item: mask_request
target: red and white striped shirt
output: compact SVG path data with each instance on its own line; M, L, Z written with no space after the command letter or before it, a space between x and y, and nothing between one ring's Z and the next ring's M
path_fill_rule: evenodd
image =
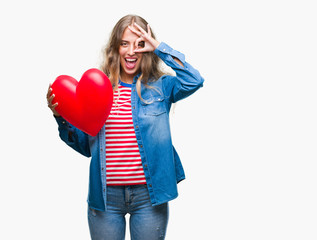
M133 125L131 105L131 84L120 83L118 90L114 92L114 102L110 113L105 125L106 129L106 165L107 185L131 185L146 184L144 173L136 137Z

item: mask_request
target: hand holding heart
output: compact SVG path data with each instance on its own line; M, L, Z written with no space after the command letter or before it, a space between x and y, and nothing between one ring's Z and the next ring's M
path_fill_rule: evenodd
M48 106L56 117L60 117L60 114L56 111L55 107L56 108L58 104L57 102L54 104L52 104L53 100L54 100L55 94L52 94L52 90L51 85L50 83L46 97L47 99Z
M111 110L113 99L113 93L112 86L109 79L104 73L97 69L88 69L83 75L79 82L70 76L64 75L59 76L49 88L47 96L48 105L56 117L61 116L68 122L76 127L92 136L96 136L104 124Z

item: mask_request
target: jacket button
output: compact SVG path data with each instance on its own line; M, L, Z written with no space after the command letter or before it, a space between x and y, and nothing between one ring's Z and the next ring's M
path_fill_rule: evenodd
M152 187L152 184L149 184L149 187Z

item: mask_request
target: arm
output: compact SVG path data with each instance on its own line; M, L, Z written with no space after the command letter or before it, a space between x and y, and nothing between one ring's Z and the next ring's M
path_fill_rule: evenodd
M175 57L172 58L181 66L184 67L183 63L177 58Z
M70 124L65 120L61 117L55 117L56 121L58 124L58 129L60 138L69 146L79 153L87 157L91 156L89 144L88 135Z
M181 53L172 49L172 48L165 43L159 42L151 36L151 31L149 25L147 27L147 31L141 28L138 24L134 23L134 25L128 28L139 37L135 42L136 48L133 52L139 53L155 51L153 52L162 59L166 65L172 68L176 73L176 77L166 76L164 80L165 84L164 89L166 89L167 95L170 96L170 102L176 102L190 95L203 86L204 79L200 75L200 73L189 64L185 60L185 56ZM144 40L144 46L139 47L139 43Z
M165 91L166 91L166 95L170 96L171 102L176 102L187 97L192 94L196 91L203 86L204 79L201 77L200 73L189 64L185 60L185 56L181 53L173 49L165 43L163 42L155 49L154 53L158 55L166 65L172 68L175 72L177 76L164 76L163 82Z
M61 117L55 109L58 104L59 103L56 103L52 105L52 102L54 98L54 94L52 95L51 96L52 90L52 89L50 84L47 94L47 100L48 106L51 110L58 124L59 135L62 140L69 146L71 147L78 152L87 157L91 156L88 138L88 135L70 124L65 120Z

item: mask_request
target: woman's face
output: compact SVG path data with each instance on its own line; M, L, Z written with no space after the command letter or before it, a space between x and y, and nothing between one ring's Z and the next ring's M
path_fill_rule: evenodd
M134 53L136 41L139 37L139 36L134 33L128 28L126 28L123 34L119 50L121 69L120 78L121 76L121 81L128 83L132 83L133 81L133 77L138 74L142 57L142 53Z

